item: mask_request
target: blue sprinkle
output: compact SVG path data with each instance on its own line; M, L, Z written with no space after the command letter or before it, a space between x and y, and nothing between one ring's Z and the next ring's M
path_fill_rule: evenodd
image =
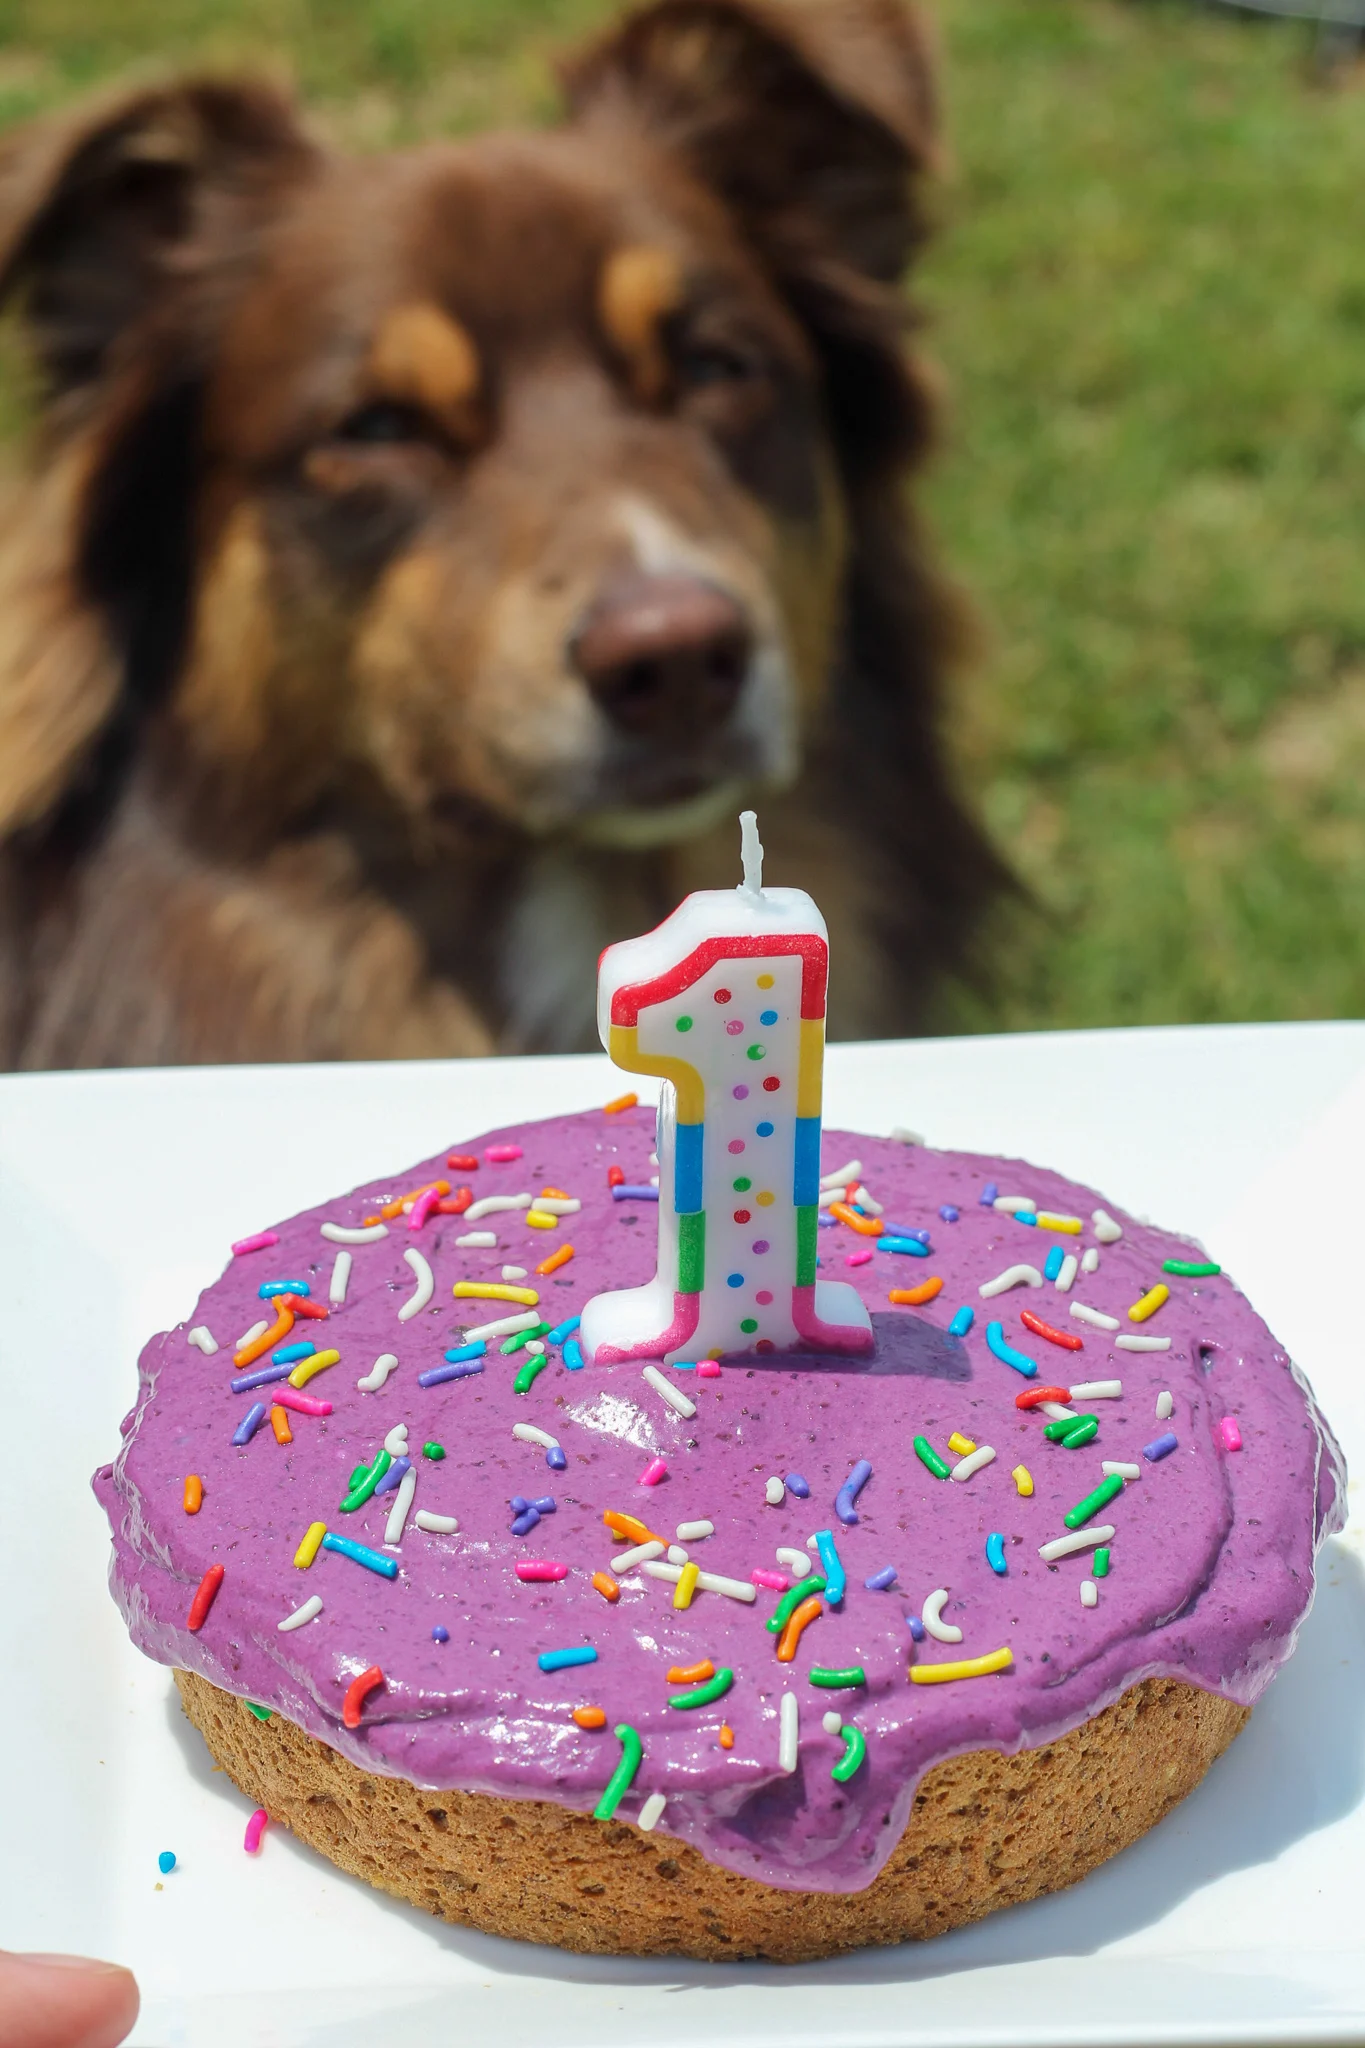
M252 1406L239 1424L231 1439L233 1446L242 1446L248 1443L254 1435L267 1414L266 1403L258 1402Z
M386 1493L396 1488L401 1482L407 1471L411 1469L411 1460L406 1457L400 1457L391 1464L373 1490L374 1497Z
M858 1460L848 1478L838 1492L835 1503L836 1516L847 1526L857 1526L859 1519L853 1504L872 1472L870 1461Z
M760 1013L760 1023L765 1026L770 1026L774 1024L778 1021L778 1013L774 1010L769 1009Z
M882 1251L909 1255L921 1258L929 1257L929 1247L917 1237L898 1237L882 1235L875 1239L875 1248Z
M274 1350L271 1354L272 1361L276 1364L291 1364L314 1354L316 1348L312 1340L302 1340Z
M1017 1223L1036 1228L1037 1221L1036 1214L1031 1211L1015 1211L1013 1220Z
M546 1462L550 1469L557 1471L563 1471L567 1469L567 1458L562 1448L556 1445L548 1449L546 1453Z
M392 1580L398 1576L398 1562L381 1554L368 1546L329 1531L322 1538L322 1547L337 1552L367 1569Z
M1007 1574L1007 1563L1005 1554L1003 1533L993 1532L988 1537L986 1543L986 1557L991 1569L998 1575L1003 1576Z
M484 1367L482 1360L469 1360L464 1362L445 1365L418 1375L418 1386L426 1388L464 1377L483 1373Z
M583 1369L584 1363L580 1345L576 1339L570 1338L564 1342L562 1350L562 1363L569 1371L578 1371Z
M894 1566L887 1566L865 1579L864 1584L867 1590L886 1590L894 1584L898 1573Z
M447 1362L458 1363L485 1356L487 1348L486 1340L479 1339L460 1347L448 1349L444 1355Z
M1044 1268L1044 1277L1049 1281L1055 1281L1059 1274L1065 1256L1062 1249L1059 1245L1053 1245L1048 1252Z
M168 1874L175 1868L177 1859L174 1851L164 1850L158 1854L157 1861L159 1870L164 1874Z
M697 1369L697 1361L685 1361L675 1360L672 1365L671 1370L694 1371Z
M951 1334L962 1338L970 1331L974 1324L975 1312L972 1306L963 1304L954 1315L948 1327Z
M938 1213L943 1221L947 1223L956 1223L960 1218L960 1213L957 1207L950 1204L940 1205Z
M796 1497L802 1499L808 1498L810 1493L810 1487L804 1476L796 1473L786 1475L785 1483L788 1490Z
M237 1394L270 1384L287 1377L292 1368L289 1363L273 1363L269 1366L230 1381L230 1391Z
M832 1531L816 1531L816 1544L826 1582L825 1601L831 1606L838 1606L842 1602L847 1583L845 1570L834 1543Z
M1143 1447L1143 1454L1149 1461L1157 1462L1169 1455L1178 1448L1178 1437L1173 1433L1166 1433Z
M756 1135L762 1138L765 1138L773 1134L774 1126L772 1122L764 1120L756 1125Z
M449 1631L444 1625L436 1624L431 1631L432 1640L438 1643L449 1642Z
M541 1518L539 1512L533 1507L528 1507L525 1512L519 1515L511 1525L511 1533L516 1536L527 1536L539 1523Z
M999 1193L998 1185L993 1182L988 1182L984 1186L978 1199L981 1206L988 1207L993 1207Z
M529 1505L542 1515L556 1513L557 1505L555 1498L551 1496L534 1498Z
M611 1191L613 1201L640 1200L657 1202L659 1198L659 1190L653 1186L624 1184L613 1187Z
M518 1495L510 1498L509 1503L515 1514L522 1514L530 1507L531 1503L526 1497Z
M924 1641L926 1634L925 1626L918 1615L909 1615L907 1619L907 1625L914 1641L919 1642Z
M309 1297L310 1287L307 1281L291 1279L262 1283L258 1290L258 1298L264 1300L283 1294L290 1293L304 1297Z
M732 1273L727 1276L727 1285L732 1288L738 1288L744 1285L744 1275L737 1273Z
M994 1356L1028 1378L1036 1377L1038 1370L1036 1362L1011 1347L1005 1340L1002 1324L996 1320L987 1325L987 1344Z
M547 1345L560 1345L580 1327L581 1315L573 1315L557 1325L546 1334L545 1341Z
M552 1672L567 1668L592 1664L598 1660L598 1650L590 1645L579 1645L540 1653L536 1661L543 1672Z

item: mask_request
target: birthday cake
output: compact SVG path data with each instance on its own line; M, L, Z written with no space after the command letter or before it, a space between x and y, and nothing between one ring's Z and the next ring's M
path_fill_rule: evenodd
M1201 1779L1289 1652L1311 1600L1318 1543L1342 1522L1344 1469L1308 1387L1238 1289L1197 1246L1105 1208L1097 1195L1034 1166L820 1129L826 937L808 896L763 888L747 833L745 888L693 896L657 932L608 950L600 967L601 1031L620 1067L663 1078L658 1114L629 1095L604 1108L485 1134L243 1240L186 1325L149 1342L121 1453L94 1481L113 1528L112 1588L139 1647L168 1666L213 1754L256 1804L247 1843L273 1818L347 1869L452 1921L585 1950L793 1960L933 1933L1072 1881L1144 1832Z

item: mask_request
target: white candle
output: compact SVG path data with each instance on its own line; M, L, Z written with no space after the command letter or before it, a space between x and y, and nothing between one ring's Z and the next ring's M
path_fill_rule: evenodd
M604 1364L644 1358L671 1361L798 1350L866 1353L875 1344L868 1313L851 1285L816 1279L819 1158L828 947L825 922L805 891L762 887L762 857L753 812L742 815L745 881L737 890L695 892L655 931L607 949L600 964L598 1019L601 1038L618 1067L663 1078L659 1116L659 1252L656 1278L643 1287L597 1295L584 1308L579 1340L586 1360Z

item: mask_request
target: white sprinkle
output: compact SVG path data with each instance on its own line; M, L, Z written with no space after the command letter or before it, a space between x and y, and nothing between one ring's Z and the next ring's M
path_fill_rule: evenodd
M1072 1317L1096 1328L1111 1331L1119 1329L1120 1325L1118 1319L1074 1300L1069 1305L1069 1313Z
M399 1320L406 1322L428 1305L434 1289L434 1276L429 1264L423 1255L414 1248L408 1248L403 1253L403 1258L409 1265L416 1277L414 1292L398 1311Z
M659 1184L659 1178L658 1173L654 1175L650 1176L649 1185L657 1188Z
M555 1437L537 1426L526 1422L517 1422L512 1427L512 1435L520 1441L536 1445L545 1450L558 1449L560 1445Z
M1010 1266L992 1280L982 1284L978 1290L981 1297L989 1298L1000 1294L1018 1285L1025 1284L1031 1287L1041 1287L1044 1279L1036 1267L1021 1263Z
M1072 1553L1102 1546L1110 1541L1115 1533L1115 1525L1101 1525L1096 1528L1081 1530L1053 1539L1039 1547L1039 1556L1046 1562L1053 1562Z
M1071 1400L1092 1399L1122 1399L1123 1383L1119 1378L1090 1382L1072 1383L1070 1390Z
M459 1525L456 1517L438 1514L427 1510L418 1510L414 1517L415 1526L427 1533L438 1534L453 1534L458 1532Z
M950 1479L964 1483L969 1480L975 1473L995 1460L997 1454L993 1447L983 1445L962 1458L950 1471Z
M824 1173L820 1178L818 1185L821 1191L842 1189L859 1179L863 1170L863 1162L859 1159L854 1159L842 1168Z
M1133 1352L1157 1352L1166 1351L1171 1348L1172 1340L1169 1336L1148 1336L1124 1333L1114 1339L1116 1347Z
M643 1832L652 1832L662 1817L667 1803L666 1795L660 1791L654 1791L645 1801L638 1816L637 1825Z
M496 1233L488 1231L473 1231L457 1237L454 1242L457 1248L493 1249L497 1243Z
M546 1347L543 1340L537 1339L530 1339L523 1348L526 1355L533 1356L544 1356Z
M1098 1271L1100 1262L1098 1250L1092 1246L1085 1250L1082 1257L1080 1269L1083 1274L1090 1275Z
M339 1245L357 1245L366 1244L388 1237L388 1226L382 1222L360 1228L352 1228L324 1221L320 1228L320 1234L326 1239Z
M806 1547L808 1552L813 1552L818 1550L818 1540L816 1534L811 1534L806 1540Z
M703 1571L698 1574L697 1585L699 1590L720 1593L747 1603L754 1603L758 1590L751 1584ZM681 1576L682 1567L656 1560L644 1560L641 1567L647 1574L676 1584ZM616 1560L612 1567L616 1570Z
M189 1330L186 1341L200 1350L203 1355L208 1356L214 1355L220 1347L207 1328L201 1325Z
M508 1316L465 1331L465 1339L470 1342L510 1336L533 1327L543 1320L537 1308Z
M924 1600L920 1616L927 1632L939 1641L952 1644L960 1643L963 1638L962 1630L954 1625L941 1621L941 1608L950 1595L947 1588L938 1588Z
M400 1483L395 1500L387 1521L383 1540L386 1545L395 1546L400 1544L416 1488L418 1472L411 1466Z
M1155 1412L1157 1421L1165 1421L1171 1417L1174 1405L1172 1393L1168 1390L1162 1390L1157 1397Z
M1026 1196L1004 1195L996 1198L992 1205L995 1211L1012 1214L1036 1212L1037 1205L1035 1200Z
M408 1426L406 1422L399 1422L392 1427L384 1439L384 1448L391 1458L397 1459L408 1455Z
M789 1691L782 1694L780 1705L779 1738L779 1768L784 1772L790 1774L795 1772L798 1762L799 1725L799 1706L797 1694Z
M383 1387L391 1373L397 1368L398 1360L395 1354L382 1354L376 1361L370 1373L356 1381L357 1389L364 1392L375 1392Z
M779 1546L775 1552L776 1561L787 1568L794 1579L803 1579L812 1569L812 1559L808 1553L790 1546Z
M895 1126L889 1131L888 1136L890 1140L904 1144L922 1146L927 1142L922 1133L900 1126Z
M321 1596L314 1594L307 1599L293 1612L277 1623L277 1632L289 1632L303 1626L312 1620L322 1611L323 1603Z
M529 1209L533 1200L529 1193L513 1195L490 1195L475 1201L463 1213L463 1220L467 1223L473 1223L491 1214Z
M619 1576L646 1562L663 1557L666 1546L660 1541L651 1539L614 1556L610 1561L612 1571Z
M1092 1608L1098 1605L1098 1587L1092 1579L1087 1578L1080 1582L1080 1598L1082 1606Z
M1092 1218L1095 1236L1101 1244L1108 1244L1118 1241L1123 1235L1122 1227L1103 1208L1093 1211Z
M667 1404L685 1419L690 1419L697 1414L696 1404L675 1385L667 1379L657 1366L649 1365L643 1369L643 1376Z
M785 1497L786 1490L785 1481L779 1476L772 1476L766 1481L765 1492L765 1500L768 1505L776 1506L781 1504Z
M675 1543L668 1546L667 1555L668 1561L681 1566L689 1561L689 1551L682 1545Z
M518 1282L527 1278L527 1269L516 1265L506 1264L501 1267L501 1280L506 1283Z
M873 1217L884 1215L884 1207L872 1197L865 1187L859 1184L855 1190L854 1199L860 1208Z
M353 1262L352 1254L345 1250L340 1250L335 1257L329 1287L329 1300L332 1305L339 1306L345 1302L348 1285Z
M676 1529L676 1536L679 1541L685 1543L701 1540L713 1534L715 1525L709 1520L699 1519L680 1523Z
M1048 1415L1049 1419L1055 1420L1066 1419L1074 1419L1078 1412L1070 1407L1060 1403L1048 1401L1037 1404L1040 1411Z
M269 1321L263 1319L252 1325L237 1341L237 1349L241 1349L253 1343L271 1327Z
M1075 1254L1067 1254L1063 1259L1054 1284L1056 1291L1060 1293L1069 1292L1078 1272L1078 1262Z
M560 1217L581 1212L581 1200L570 1198L542 1197L535 1198L534 1207L536 1212Z
M1107 1476L1116 1474L1128 1482L1138 1481L1142 1473L1139 1464L1120 1461L1104 1460L1100 1469Z
M841 1732L843 1725L842 1717L838 1711L830 1709L822 1717L822 1726L825 1732L830 1735L837 1735Z

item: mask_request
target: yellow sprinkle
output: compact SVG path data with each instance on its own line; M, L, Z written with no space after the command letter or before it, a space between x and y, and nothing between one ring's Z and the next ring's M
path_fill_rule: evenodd
M533 1208L525 1213L525 1221L533 1227L541 1229L553 1229L557 1227L558 1219L555 1214L537 1210Z
M467 1298L500 1300L531 1307L539 1304L539 1293L533 1289L490 1282L458 1281L453 1286L452 1293L456 1299Z
M310 1567L320 1548L327 1529L325 1522L319 1521L310 1525L295 1554L294 1562L295 1568L304 1569Z
M683 1568L675 1589L673 1603L674 1609L686 1609L690 1606L699 1578L699 1567L694 1563L689 1561Z
M636 1093L627 1093L612 1100L603 1106L604 1113L615 1114L637 1106L639 1097Z
M975 1442L959 1432L955 1432L948 1438L948 1448L959 1456L967 1456L978 1448Z
M1035 1219L1037 1227L1070 1234L1080 1234L1083 1227L1081 1219L1053 1214L1048 1212L1038 1212Z
M910 1667L909 1677L913 1683L930 1684L985 1675L1009 1668L1013 1662L1012 1651L1007 1646L993 1652L976 1658L932 1665L916 1664Z
M1129 1319L1134 1322L1143 1322L1150 1318L1169 1298L1170 1289L1163 1283L1158 1283L1127 1311Z
M1023 1497L1031 1497L1034 1492L1034 1484L1031 1474L1026 1466L1021 1464L1013 1468L1012 1476L1015 1482L1018 1494Z
M296 1389L302 1389L314 1376L339 1362L340 1354L335 1348L316 1353L299 1363L288 1376L288 1383Z

